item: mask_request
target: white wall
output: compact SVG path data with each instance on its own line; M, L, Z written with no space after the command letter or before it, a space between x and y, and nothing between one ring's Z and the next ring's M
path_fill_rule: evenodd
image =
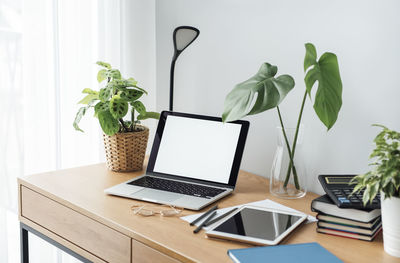
M140 99L146 107L147 111L156 111L156 55L155 51L156 47L155 22L155 0L121 0L121 44L120 49L121 53L121 70L125 77L133 77L138 81L138 85L143 88L149 93L145 95ZM150 133L147 150L148 155L150 152L155 132L157 125L157 121L152 119L143 121L143 124L150 128Z
M193 25L201 30L200 36L179 58L176 66L175 99L175 110L203 114L218 115L222 114L224 98L234 85L252 76L263 62L269 62L279 66L278 74L290 74L295 78L297 85L281 106L284 117L288 126L293 126L297 117L304 89L302 65L304 54L304 43L311 42L315 44L319 55L326 51L334 52L338 55L343 84L343 106L336 124L328 133L312 109L312 104L308 99L304 113L305 135L309 190L322 192L317 180L317 175L323 173L360 173L366 171L369 154L373 147L372 140L378 129L370 127L371 123L381 123L400 131L399 113L400 83L400 31L399 1L329 1L313 0L293 1L250 0L246 1L232 0L170 0L156 2L157 110L168 109L169 68L173 52L172 32L175 27L182 25ZM277 115L275 110L247 118L251 124L242 164L243 169L265 176L269 175L276 144Z

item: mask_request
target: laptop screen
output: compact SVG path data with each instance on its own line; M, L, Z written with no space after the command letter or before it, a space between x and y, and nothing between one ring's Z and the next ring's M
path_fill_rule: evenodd
M182 116L167 115L164 128L162 132L162 137L159 144L158 153L154 165L153 171L158 173L174 175L226 184L228 184L230 177L241 131L242 125L237 123L223 123L219 121L195 118L191 118Z

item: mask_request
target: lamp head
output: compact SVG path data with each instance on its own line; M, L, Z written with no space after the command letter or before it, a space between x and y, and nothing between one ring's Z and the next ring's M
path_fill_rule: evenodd
M196 28L189 26L180 26L175 29L173 33L173 38L175 54L176 57L185 49L197 38L200 33L200 31Z

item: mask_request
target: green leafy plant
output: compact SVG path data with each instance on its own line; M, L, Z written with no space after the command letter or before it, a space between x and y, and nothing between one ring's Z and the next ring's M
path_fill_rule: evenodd
M372 126L382 127L382 131L378 134L374 140L376 146L369 158L375 160L369 165L373 166L373 169L365 174L359 175L353 178L352 183L356 183L353 193L358 192L364 189L363 200L364 205L373 200L377 194L381 191L384 193L384 198L400 197L400 133L389 129L382 125L376 124Z
M271 109L276 108L282 129L290 160L284 184L286 188L292 172L296 189L300 189L296 168L293 161L295 153L299 130L305 103L307 96L312 99L312 89L318 80L318 85L314 100L314 110L319 118L329 131L332 127L337 119L342 103L342 85L337 58L335 54L326 52L318 60L315 46L309 42L305 44L306 52L304 60L305 83L306 89L303 97L292 146L289 143L279 106L286 96L295 87L295 80L289 75L283 75L275 77L278 71L277 67L265 62L256 74L251 78L241 83L237 84L231 92L226 96L222 118L224 122L234 121L249 115L257 114Z
M97 74L97 79L99 83L107 82L98 92L88 88L81 91L86 96L77 104L85 104L77 112L73 125L76 130L83 132L78 125L80 121L90 107L94 109L94 116L98 118L101 127L104 133L108 135L113 135L119 132L131 132L140 131L141 127L136 125L142 120L150 118L159 119L159 113L155 112L147 112L145 107L142 102L138 100L144 94L148 95L145 90L137 86L137 81L132 78L124 79L118 69L113 69L109 63L99 61L96 64L102 67ZM131 115L131 120L127 121L123 119L128 113L130 109Z

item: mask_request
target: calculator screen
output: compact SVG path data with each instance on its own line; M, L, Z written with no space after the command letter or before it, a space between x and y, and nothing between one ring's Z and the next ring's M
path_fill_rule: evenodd
M325 177L325 179L328 185L329 184L348 184L351 180L354 177Z

